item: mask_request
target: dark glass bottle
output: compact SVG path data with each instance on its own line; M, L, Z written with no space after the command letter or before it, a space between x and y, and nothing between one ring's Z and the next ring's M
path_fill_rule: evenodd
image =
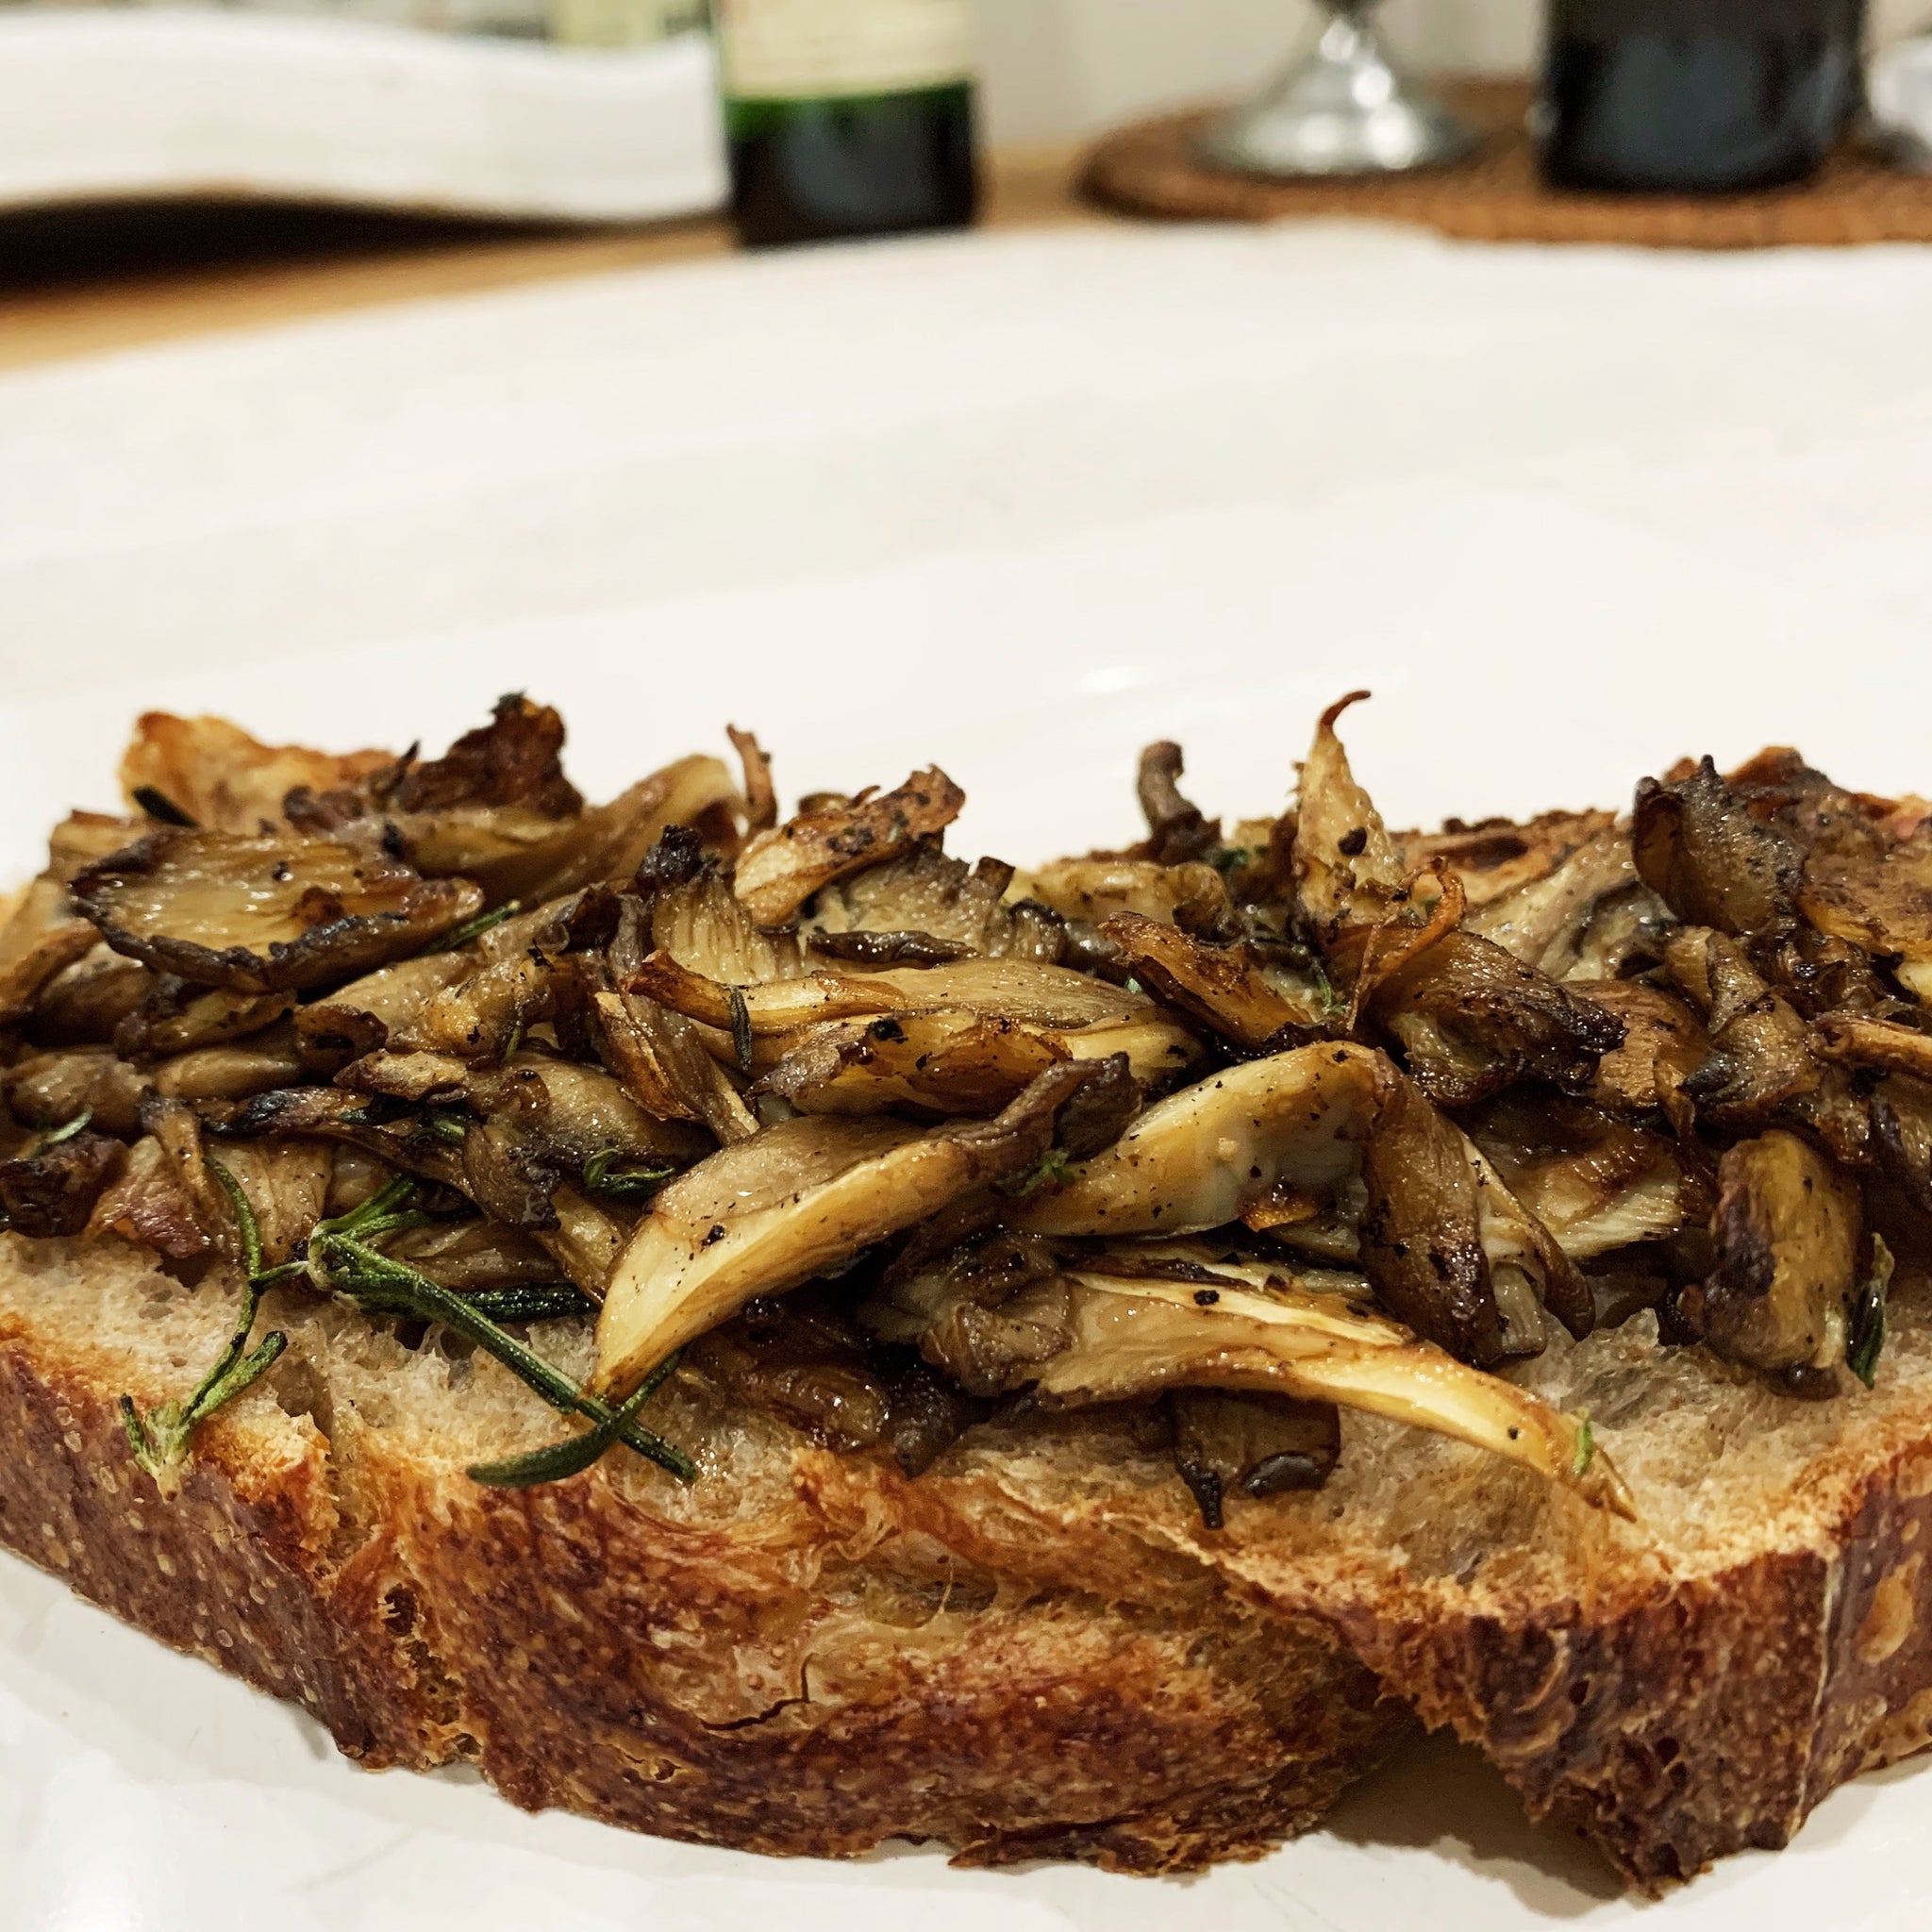
M1768 187L1804 179L1820 166L1859 99L1864 0L1551 0L1544 79L1542 165L1546 179L1564 187L1629 192L1721 192Z
M736 223L747 246L765 246L964 226L978 209L971 0L714 0Z

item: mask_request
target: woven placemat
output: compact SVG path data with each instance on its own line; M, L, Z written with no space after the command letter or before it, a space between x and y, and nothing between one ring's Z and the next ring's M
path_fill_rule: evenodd
M1193 138L1211 114L1197 112L1138 123L1100 142L1082 167L1081 192L1103 206L1174 219L1266 221L1291 217L1356 217L1421 225L1459 239L1710 249L1839 245L1932 241L1932 179L1892 172L1871 149L1848 142L1810 183L1774 191L1712 197L1597 195L1553 190L1541 182L1524 123L1532 91L1520 82L1452 83L1443 91L1488 137L1478 157L1450 171L1374 179L1281 182L1257 180L1215 170L1196 157Z

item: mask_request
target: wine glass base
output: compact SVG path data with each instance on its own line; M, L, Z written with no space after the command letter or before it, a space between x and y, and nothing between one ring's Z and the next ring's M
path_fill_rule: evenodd
M1210 125L1199 139L1198 151L1210 165L1234 173L1275 178L1389 175L1446 167L1473 154L1481 143L1474 129L1414 85L1392 65L1373 30L1358 14L1341 14L1331 21L1314 50L1251 102Z

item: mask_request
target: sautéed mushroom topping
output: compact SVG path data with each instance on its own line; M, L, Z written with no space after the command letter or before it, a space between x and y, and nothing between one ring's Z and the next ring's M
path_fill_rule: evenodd
M945 851L966 794L940 769L783 808L766 751L734 727L741 784L720 758L688 757L594 806L566 777L558 714L517 694L440 757L264 746L223 720L144 716L124 764L125 816L75 813L0 928L0 1213L18 1239L125 1239L191 1278L225 1260L246 1280L235 1340L196 1390L145 1415L123 1403L133 1453L171 1491L199 1424L273 1366L284 1340L253 1332L269 1290L338 1296L407 1335L443 1326L525 1378L579 1431L473 1474L493 1484L562 1479L623 1444L687 1481L703 1469L642 1419L667 1375L770 1412L840 1453L891 1457L913 1479L997 1411L1140 1407L1208 1526L1320 1488L1348 1450L1347 1413L1371 1414L1477 1447L1607 1512L1637 1506L1590 1428L1512 1380L1510 1364L1654 1309L1664 1347L1702 1349L1794 1398L1852 1400L1881 1373L1890 1248L1932 1206L1932 821L1922 806L1843 791L1783 750L1724 776L1707 758L1641 782L1633 808L1397 833L1356 777L1336 727L1357 692L1324 714L1291 802L1225 831L1183 794L1180 747L1150 746L1137 774L1147 836L1123 849L1015 865ZM531 1323L596 1323L594 1369L581 1384L543 1357Z

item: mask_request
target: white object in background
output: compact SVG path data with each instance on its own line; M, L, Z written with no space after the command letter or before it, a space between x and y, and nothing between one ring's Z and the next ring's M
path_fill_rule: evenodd
M1904 42L1884 53L1873 65L1868 83L1868 97L1873 119L1891 141L1899 162L1919 172L1932 173L1932 31Z
M426 32L355 21L227 11L0 8L0 208L75 201L186 195L260 196L501 217L621 222L701 212L721 206L727 189L709 43L698 35L635 49L592 51Z

